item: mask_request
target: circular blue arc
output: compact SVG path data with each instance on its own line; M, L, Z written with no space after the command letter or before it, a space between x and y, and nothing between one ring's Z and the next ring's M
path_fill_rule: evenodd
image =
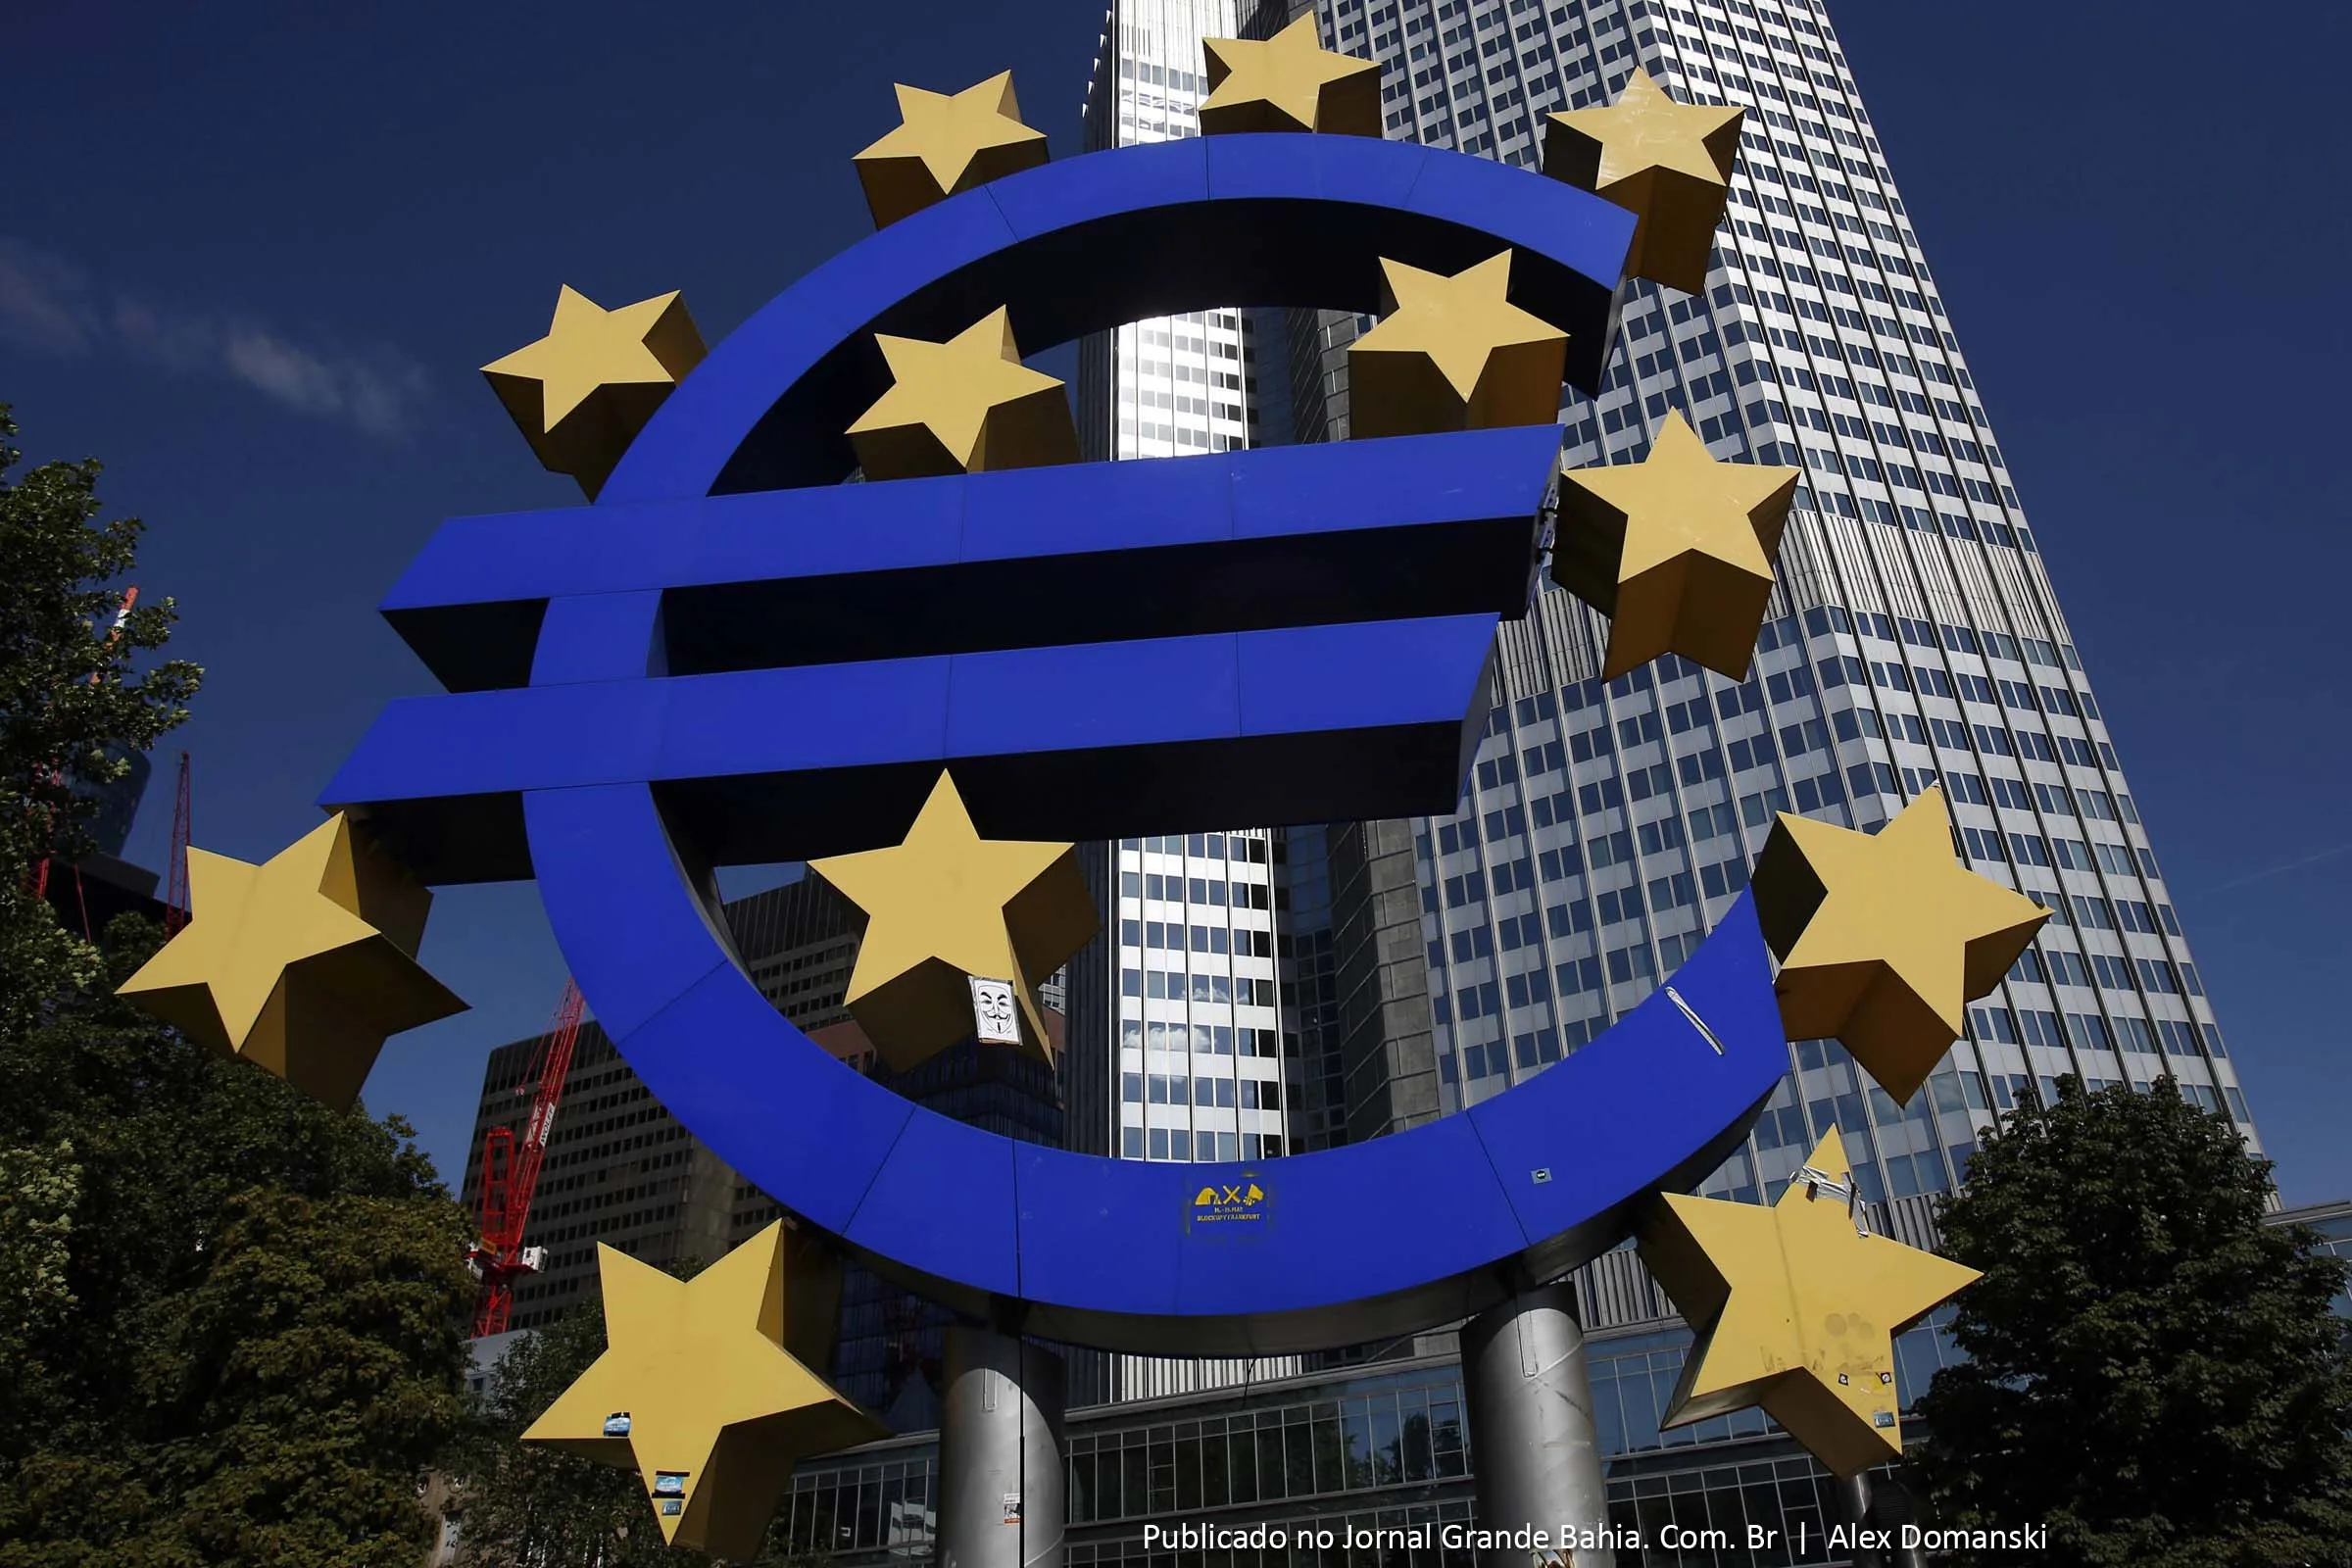
M1344 135L1244 135L1196 138L1094 154L1026 171L943 202L880 230L806 275L730 334L666 402L608 480L599 501L622 503L837 481L855 466L845 429L890 384L874 332L943 340L1004 304L1025 354L1149 317L1245 305L1378 312L1384 258L1446 273L1513 249L1512 300L1568 333L1567 381L1595 392L1615 324L1616 290L1636 220L1632 213L1565 183L1483 159L1413 144Z
M1352 1344L1415 1331L1472 1313L1614 1246L1654 1190L1691 1187L1728 1154L1788 1066L1761 933L1744 899L1663 989L1567 1060L1465 1112L1363 1144L1253 1164L1187 1164L1092 1157L988 1134L919 1106L836 1061L778 1012L736 963L710 909L688 887L648 786L625 784L528 793L524 807L542 893L559 940L607 1033L654 1096L746 1180L846 1243L872 1265L976 1316L1024 1302L1026 1327L1052 1339L1130 1351L1196 1355L1275 1353ZM1201 1191L1255 1186L1265 1195L1256 1205L1198 1204Z
M692 822L664 820L682 799L643 777L609 775L517 791L533 868L560 942L604 1029L658 1100L745 1178L885 1271L966 1312L1019 1316L1032 1333L1109 1348L1183 1354L1268 1353L1361 1342L1462 1317L1614 1245L1654 1189L1691 1185L1725 1156L1786 1069L1786 1052L1757 921L1743 901L1666 987L1567 1061L1460 1114L1368 1143L1248 1166L1102 1159L1004 1139L926 1110L842 1065L778 1013L746 976L710 899ZM828 481L849 466L841 432L886 382L872 332L943 337L1004 304L1031 349L1144 317L1239 303L1374 309L1381 257L1447 270L1513 249L1513 299L1570 330L1573 378L1598 375L1633 218L1583 191L1479 159L1360 137L1249 136L1179 142L1054 163L950 200L877 233L788 289L713 351L650 423L607 484L596 510ZM557 592L546 601L531 686L584 685L662 671L662 594ZM1251 820L1298 820L1275 774Z

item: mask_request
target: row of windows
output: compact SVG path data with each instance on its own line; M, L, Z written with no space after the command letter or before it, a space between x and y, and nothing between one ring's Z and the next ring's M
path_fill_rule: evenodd
M1121 919L1121 941L1128 949L1141 948L1151 950L1268 957L1273 956L1274 943L1271 931L1193 924L1189 928L1189 950L1187 946L1188 928L1182 923Z
M1122 1046L1128 1049L1148 1049L1153 1053L1169 1052L1250 1057L1272 1057L1278 1055L1275 1030L1241 1025L1128 1020L1122 1022Z
M1122 968L1121 973L1121 995L1129 998L1269 1006L1276 1006L1276 987L1273 979L1175 970Z
M1121 1130L1121 1158L1209 1162L1250 1161L1281 1156L1285 1140L1272 1134L1192 1131L1179 1128L1123 1126Z
M1122 1076L1122 1100L1128 1103L1182 1104L1247 1109L1280 1109L1278 1087L1256 1079L1210 1076L1189 1078L1181 1074L1124 1072Z
M1123 897L1173 903L1187 903L1201 907L1267 908L1271 906L1269 885L1255 881L1229 881L1213 877L1189 877L1153 872L1121 871L1121 893Z
M1270 843L1266 837L1237 833L1202 833L1124 839L1120 846L1124 851L1191 857L1196 859L1229 859L1263 864L1269 861ZM1271 856L1278 862L1282 858L1277 848Z

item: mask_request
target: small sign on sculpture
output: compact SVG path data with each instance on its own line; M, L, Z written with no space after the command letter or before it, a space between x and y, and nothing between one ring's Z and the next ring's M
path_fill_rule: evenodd
M980 1043L1016 1045L1020 1043L1018 1017L1011 984L1004 980L970 976L969 981L972 995L975 1037Z

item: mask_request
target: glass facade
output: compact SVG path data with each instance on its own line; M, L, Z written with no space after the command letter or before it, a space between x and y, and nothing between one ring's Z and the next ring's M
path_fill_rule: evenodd
M2174 1075L2190 1098L2253 1127L2139 812L1927 265L1825 12L1807 0L1687 4L1633 0L1328 0L1321 13L1327 45L1383 62L1387 133L1535 167L1545 112L1608 103L1638 63L1680 98L1746 106L1741 159L1704 294L1630 284L1620 339L1598 397L1565 405L1569 466L1639 461L1669 411L1681 411L1717 455L1804 469L1753 670L1737 682L1671 658L1606 684L1595 678L1606 623L1555 590L1500 639L1500 687L1458 811L1412 823L1440 1112L1470 1105L1573 1052L1653 990L1738 896L1777 810L1871 829L1939 782L1955 814L1955 851L1975 869L2057 910L2035 947L1970 1015L1969 1035L1909 1108L1895 1106L1833 1043L1802 1042L1753 1139L1706 1186L1715 1195L1756 1197L1779 1186L1828 1126L1842 1128L1865 1194L1875 1200L1948 1189L1994 1110L2071 1071L2094 1085ZM1366 321L1328 314L1300 321L1301 420L1346 435L1346 352Z
M1705 290L1693 296L1636 280L1624 292L1621 335L1597 397L1565 399L1568 466L1641 461L1668 412L1680 411L1717 457L1798 466L1804 473L1752 671L1736 682L1670 657L1609 683L1597 679L1606 622L1547 583L1525 621L1503 628L1487 724L1460 806L1446 817L1276 831L1275 978L1289 1149L1377 1136L1474 1104L1575 1052L1649 994L1739 897L1775 813L1787 809L1867 831L1938 783L1953 812L1955 855L2057 911L2034 948L1969 1014L1967 1037L1909 1105L1895 1105L1834 1042L1802 1041L1753 1134L1702 1190L1753 1201L1772 1196L1828 1128L1841 1129L1865 1199L1908 1215L1930 1244L1924 1198L1956 1184L1993 1112L2065 1074L2144 1085L2164 1075L2255 1139L2246 1104L2130 786L1925 258L1827 16L1813 0L1290 0L1289 14L1316 13L1326 46L1382 62L1386 134L1535 168L1546 112L1609 103L1638 63L1679 98L1746 106L1740 161ZM1220 425L1196 387L1157 401L1161 361L1214 373L1162 327L1107 334L1083 348L1079 405L1090 456L1121 457L1348 435L1348 350L1370 317L1238 311L1242 409ZM1174 1057L1155 1058L1150 1026L1172 988L1196 997L1190 930L1181 966L1171 956L1169 907L1127 904L1193 872L1149 839L1102 847L1102 893L1120 900L1121 945L1090 983L1073 974L1073 1044L1121 1063L1105 1103L1139 1071L1141 1099L1102 1112L1111 1153L1175 1113ZM1265 32L1287 20L1279 4L1236 16L1139 0L1111 8L1088 101L1090 146L1189 133L1201 32ZM1714 1457L1656 1484L1739 1506L1746 1466L1787 1464L1755 1420L1682 1435ZM1617 1452L1641 1456L1656 1413L1634 1395L1678 1365L1688 1336L1668 1319L1645 1346L1642 1377L1618 1384ZM1204 418L1192 442L1166 436L1183 418ZM1286 908L1290 878L1318 895Z
M1119 1057L1118 1155L1126 1158L1247 1160L1275 1157L1285 1151L1280 1004L1275 969L1273 842L1267 834L1234 832L1126 840L1118 846Z
M1255 446L1254 322L1233 308L1141 320L1088 339L1082 350L1078 421L1088 460L1187 455ZM1200 39L1237 33L1236 0L1116 0L1108 13L1084 106L1084 145L1089 152L1198 136L1197 107L1208 94Z
M1105 1405L1071 1412L1067 1447L1068 1552L1072 1565L1152 1561L1171 1568L1266 1563L1469 1566L1471 1554L1442 1545L1348 1547L1348 1533L1473 1523L1473 1464L1457 1363L1430 1357L1340 1379L1298 1380L1153 1403ZM1842 1561L1822 1547L1825 1527L1841 1519L1828 1475L1753 1413L1662 1435L1655 1424L1682 1367L1678 1336L1654 1332L1592 1339L1592 1365L1596 1413L1609 1454L1610 1523L1655 1544L1670 1527L1725 1530L1739 1546L1693 1558L1655 1546L1618 1554L1625 1567L1698 1561L1737 1566ZM931 1554L937 1449L925 1439L881 1444L802 1467L778 1524L792 1550L831 1552L848 1564ZM1341 1544L1275 1551L1169 1549L1144 1534L1188 1523L1242 1531L1260 1523L1333 1531ZM1914 1330L1898 1344L1898 1381L1906 1406L1950 1352L1934 1323ZM1746 1550L1749 1522L1777 1531L1781 1549ZM1751 1439L1733 1451L1723 1445L1735 1435Z

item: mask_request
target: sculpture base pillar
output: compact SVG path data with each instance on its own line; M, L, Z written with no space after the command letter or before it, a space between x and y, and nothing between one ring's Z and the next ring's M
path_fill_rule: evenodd
M1460 1338L1479 1528L1493 1530L1544 1529L1558 1561L1570 1560L1562 1544L1574 1547L1575 1568L1615 1568L1617 1554L1608 1546L1606 1494L1583 1333L1576 1309L1573 1285L1561 1282L1526 1292L1464 1325ZM1481 1553L1481 1568L1529 1568L1531 1553L1513 1547Z
M1060 1356L993 1329L954 1325L946 1332L935 1554L939 1568L1063 1568L1065 1524L1064 1363Z
M1855 1568L1926 1568L1926 1555L1921 1547L1900 1545L1900 1526L1914 1517L1907 1497L1897 1496L1895 1507L1874 1506L1875 1490L1885 1479L1866 1472L1838 1481L1839 1499L1848 1522L1860 1528L1890 1533L1897 1544L1886 1547L1871 1546L1857 1548L1854 1557Z

